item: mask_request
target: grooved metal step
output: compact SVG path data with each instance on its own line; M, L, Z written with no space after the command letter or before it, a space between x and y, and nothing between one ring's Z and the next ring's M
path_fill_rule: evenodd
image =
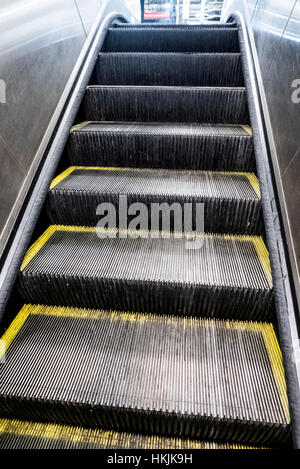
M113 28L136 29L171 29L178 30L195 29L199 30L200 29L222 29L227 28L232 29L236 29L236 23L210 22L195 25L187 24L171 24L163 23L165 24L155 23L154 24L148 23L138 23L134 24L128 23L117 23L111 26Z
M161 86L165 85L172 86L243 86L244 84L241 62L241 58L239 53L208 53L198 54L176 53L100 53L98 59L96 67L97 84L102 85L136 85L143 86L152 85Z
M209 235L199 236L194 239L173 236L166 238L164 233L108 230L98 230L91 228L51 225L29 250L22 264L19 279L19 287L25 301L43 304L65 305L145 312L157 314L191 315L195 316L248 319L270 319L273 315L273 295L268 253L260 237L220 235Z
M164 449L169 450L182 449L186 450L203 449L258 449L254 447L231 443L224 443L167 437L156 435L148 435L120 432L112 430L105 430L97 428L86 428L78 426L71 426L47 423L39 423L27 421L4 419L0 419L0 448L3 449Z
M245 89L241 87L175 87L163 86L159 87L151 86L119 86L96 85L87 87L83 101L83 112L86 120L115 121L176 122L231 124L249 124L249 119Z
M184 27L178 28L134 28L113 28L109 29L104 45L102 50L106 52L239 52L239 46L237 28L206 28L202 27L188 28Z
M120 196L126 196L126 204L143 203L147 208L149 216L144 221L148 224L142 229L150 229L153 204L161 204L162 217L167 218L171 222L170 227L173 231L177 221L183 227L185 204L192 204L193 213L191 229L196 229L196 203L204 203L204 228L206 232L246 234L262 234L262 221L260 192L257 177L252 173L229 173L149 169L82 167L70 167L52 181L48 195L48 212L51 223L85 226L95 226L99 220L96 211L99 203L112 203L119 218ZM177 214L178 221L170 216L170 208L174 203L178 205L174 209ZM163 229L160 224L155 229Z
M236 442L250 442L254 444L282 443L289 434L289 413L280 351L272 325L242 322L193 319L80 309L25 305L2 340L7 345L6 360L2 368L0 387L0 412L7 417L30 419L43 418L68 424L80 424L142 433Z
M226 171L243 171L250 172L255 171L255 162L252 138L250 128L241 126L198 124L164 123L107 122L84 122L72 128L67 147L69 159L72 165L97 166L108 166L152 168L187 169Z

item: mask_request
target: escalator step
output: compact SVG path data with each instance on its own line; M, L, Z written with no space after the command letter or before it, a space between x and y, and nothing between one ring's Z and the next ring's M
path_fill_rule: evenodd
M239 52L239 46L237 29L228 27L215 29L215 28L194 27L194 28L179 27L175 28L136 28L113 28L109 29L104 45L102 50L106 52Z
M221 443L210 441L202 441L186 439L165 437L157 435L145 435L113 431L96 428L88 428L77 426L71 426L56 424L4 419L0 419L0 449L165 449L169 450L176 449L188 449L192 450L197 449L256 449L255 447L245 446L239 444L229 443Z
M87 87L83 101L83 110L86 120L99 121L114 121L177 122L231 124L249 124L249 118L246 98L245 87L180 87L130 86L118 86L96 85Z
M222 29L227 28L236 29L236 23L230 22L232 23L214 22L209 22L195 25L187 24L181 24L153 23L155 24L147 23L135 23L137 24L129 23L117 23L111 26L113 28L138 29L138 28L151 29L182 29Z
M70 133L67 147L69 159L72 165L99 166L107 166L182 169L214 170L221 171L243 171L250 172L255 171L255 163L251 131L249 127L224 125L160 123L92 122L85 122L74 127Z
M260 444L280 444L289 434L289 416L281 353L271 324L187 318L43 306L25 305L2 338L6 346L5 362L2 366L0 388L0 412L3 417L33 420L39 419L73 425L94 426L123 431L179 437Z
M139 231L113 230L68 226L59 226L51 225L29 250L24 258L19 277L19 288L26 302L42 303L64 305L165 314L228 318L237 319L267 320L273 317L273 292L268 253L262 239L258 237L204 234L193 239L174 236L164 237L164 233Z
M175 53L103 53L99 55L96 67L97 84L102 85L138 85L142 86L149 85L188 86L234 86L238 87L244 85L241 63L241 58L239 53L209 53L197 54Z
M112 203L116 209L116 213L119 218L119 207L120 196L126 196L128 206L137 202L145 205L150 216L145 219L146 225L142 229L164 229L158 224L151 227L151 204L167 203L165 210L163 205L164 214L169 220L168 211L171 204L177 203L178 222L183 230L183 213L187 203L193 204L193 212L191 230L196 230L196 203L204 203L204 228L206 232L230 233L235 234L262 234L261 200L258 181L254 173L229 173L151 169L74 167L70 167L54 179L50 187L48 199L48 213L51 223L84 226L96 226L99 218L96 213L97 206L101 203ZM174 230L174 223L172 219L171 230ZM177 231L181 228L177 226Z

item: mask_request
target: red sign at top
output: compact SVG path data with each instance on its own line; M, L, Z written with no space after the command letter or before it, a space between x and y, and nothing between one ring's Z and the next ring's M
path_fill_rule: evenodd
M170 18L170 13L168 12L144 12L144 18L147 19L155 19L159 18L161 19Z

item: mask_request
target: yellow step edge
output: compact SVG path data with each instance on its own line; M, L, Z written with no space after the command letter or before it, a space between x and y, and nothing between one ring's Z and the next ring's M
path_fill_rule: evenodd
M80 123L75 125L71 128L70 132L78 131L90 124L93 123L97 122L95 121L84 121Z
M24 305L23 307L15 318L10 325L6 331L0 339L3 346L0 351L0 360L8 349L10 345L31 313L31 305Z
M104 125L111 124L118 124L116 125L125 124L131 126L135 124L140 124L139 122L131 121L106 121L108 120L102 121L92 120L90 121L83 121L75 125L71 128L70 132L72 132L80 130L88 125L92 124L96 124L101 126L103 123ZM217 124L203 124L200 123L197 125L202 126L209 127L211 128L216 127L220 128L221 127L243 128L248 134L252 136L252 130L250 126L249 125L239 124L227 124L223 123ZM194 125L192 124L186 123L181 125ZM150 122L146 123L151 126ZM176 126L179 123L175 123Z
M0 419L0 438L2 434L19 437L29 437L45 439L47 440L67 442L76 445L76 443L81 444L94 445L102 448L137 449L257 449L253 446L248 446L240 444L211 442L176 438L172 437L163 437L156 435L148 436L110 430L104 430L96 428L86 428L78 426L71 426L59 424L44 423L5 419Z
M279 346L275 332L272 326L271 327L262 329L261 333L262 332L272 369L274 378L276 382L277 388L279 392L284 410L286 421L289 422L290 418L289 408L287 394L287 390L284 371L282 358L282 354Z
M242 128L251 136L252 136L252 130L250 126L246 125L241 125Z
M91 167L83 166L71 166L57 176L52 181L50 185L50 190L52 189L69 176L70 174L76 170L85 170L114 171L125 171L138 172L147 170L150 171L160 171L159 167L154 169L148 168L139 168L117 167L112 167L90 166ZM259 181L254 173L227 171L229 172L221 171L215 171L193 170L185 170L191 173L198 173L202 174L207 173L214 173L219 175L236 176L241 176L246 177L259 198L261 197L259 185ZM172 169L171 171L186 171L184 170L177 170Z

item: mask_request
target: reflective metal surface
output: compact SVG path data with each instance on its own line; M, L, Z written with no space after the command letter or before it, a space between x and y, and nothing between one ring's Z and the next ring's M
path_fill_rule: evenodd
M240 11L252 27L261 76L261 81L264 92L263 101L265 101L267 111L271 137L271 151L277 184L284 220L286 235L299 305L300 303L299 272L300 268L300 219L299 215L300 199L300 134L299 130L300 108L300 103L296 101L300 94L300 0L286 0L282 1L270 0L225 0L222 15L223 22L231 12Z
M119 1L71 0L2 0L0 7L0 28L1 32L0 45L0 159L1 163L0 180L0 255L4 248L41 158L49 140L64 102L62 97L67 87L71 86L72 73L86 42L88 31L101 12L106 15L116 9L126 13L128 20L135 21L140 18L140 0Z
M99 12L102 2L103 4L102 0L74 0L80 16L82 21L83 26L86 34L90 32L91 28L93 25Z

